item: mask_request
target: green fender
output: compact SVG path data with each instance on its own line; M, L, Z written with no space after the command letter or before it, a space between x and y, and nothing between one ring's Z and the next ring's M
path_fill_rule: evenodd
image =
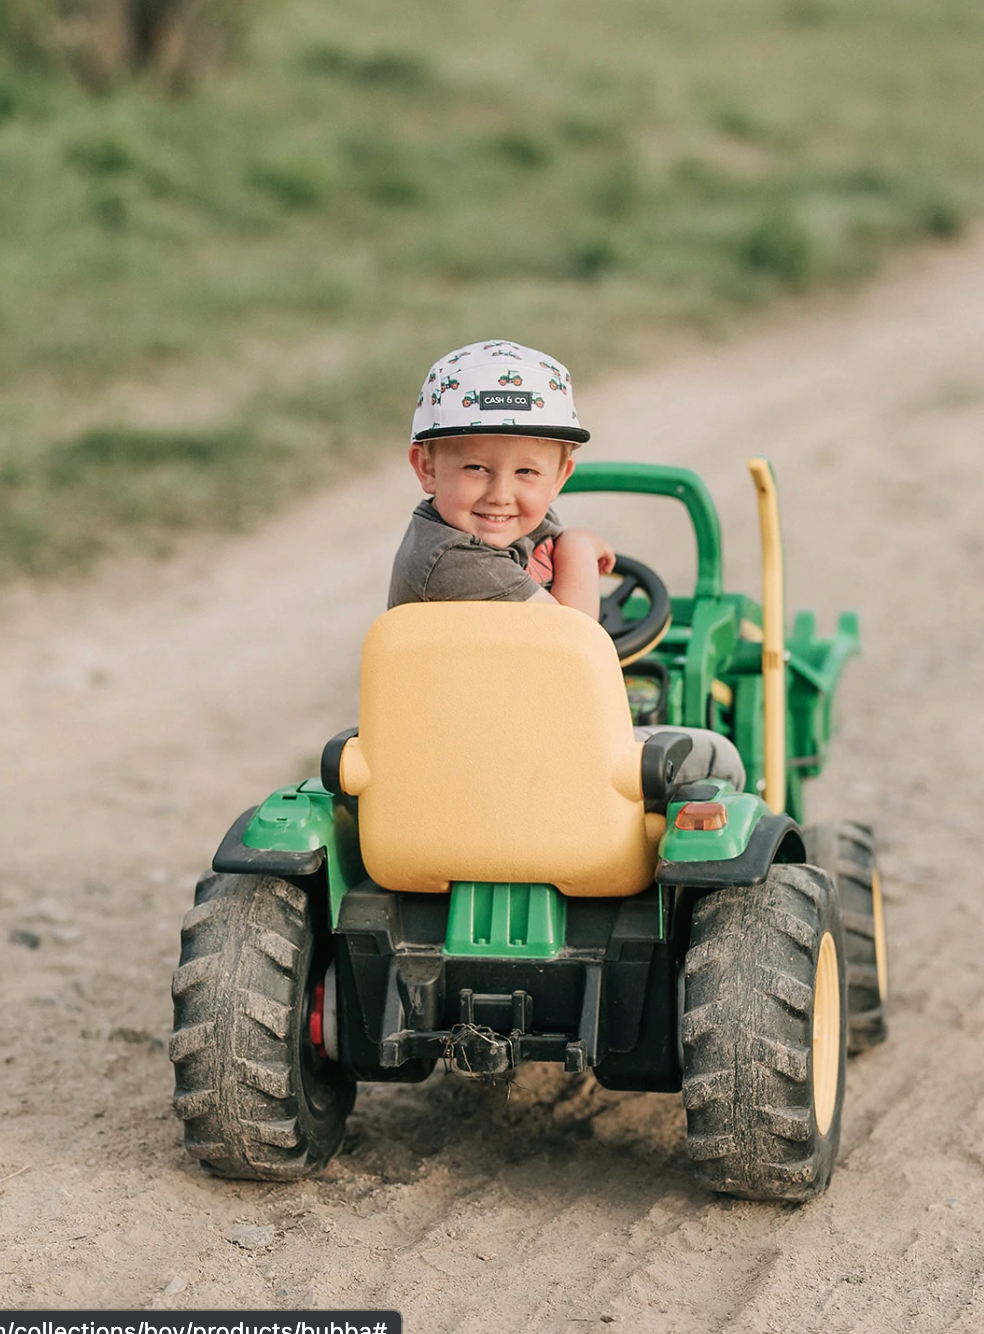
M728 820L723 828L716 830L682 830L676 827L676 817L684 805L684 801L671 802L668 808L666 830L661 840L659 851L661 860L667 862L725 861L739 856L745 851L754 828L759 820L770 813L770 807L755 793L736 792L727 785L718 785L713 779L698 785L703 789L709 789L713 785L719 787L716 794L709 793L700 799L718 802L724 806Z
M230 829L213 859L213 869L220 872L274 875L296 881L314 875L325 875L333 926L337 924L343 894L366 877L360 854L355 800L330 794L317 778L274 791L261 805L244 813Z
M667 811L667 827L660 844L656 878L661 885L714 888L762 883L774 862L805 862L806 856L802 834L798 824L787 814L775 814L757 794L734 791L729 784L708 780L692 786L701 788L700 800L717 801L725 807L727 821L723 828L716 830L683 830L676 827L676 819L685 801L671 801Z

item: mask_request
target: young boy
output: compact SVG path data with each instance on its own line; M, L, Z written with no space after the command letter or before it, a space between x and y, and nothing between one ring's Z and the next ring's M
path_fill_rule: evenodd
M601 575L612 571L616 553L607 541L586 529L564 529L550 507L574 469L573 450L589 439L574 410L570 377L565 367L541 353L514 342L499 340L471 344L446 355L431 368L419 397L412 428L410 461L428 497L417 506L395 559L389 594L389 607L408 602L482 600L558 602L598 619ZM681 782L713 776L730 779L740 791L746 779L740 757L732 742L710 730L686 729L695 744L680 770ZM636 728L640 740L659 728Z
M563 529L549 507L575 468L571 452L590 437L577 421L567 368L538 352L513 342L492 341L459 348L436 363L425 381L414 417L410 461L429 499L419 504L395 560L388 605L411 601L456 600L555 601L598 617L600 574L611 572L615 552L605 540L584 529Z

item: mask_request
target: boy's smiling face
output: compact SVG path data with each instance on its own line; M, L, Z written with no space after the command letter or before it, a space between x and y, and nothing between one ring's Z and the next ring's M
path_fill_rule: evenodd
M438 439L429 450L419 443L412 444L409 457L425 492L433 496L436 509L447 524L501 549L534 531L573 470L575 464L558 441L522 436L484 434Z

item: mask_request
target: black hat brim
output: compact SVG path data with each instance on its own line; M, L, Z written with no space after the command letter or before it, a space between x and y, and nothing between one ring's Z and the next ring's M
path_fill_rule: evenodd
M561 427L503 424L484 424L434 428L414 433L413 442L449 437L486 434L509 435L533 437L570 442L577 445L587 442L590 438L590 434L587 430L577 427Z

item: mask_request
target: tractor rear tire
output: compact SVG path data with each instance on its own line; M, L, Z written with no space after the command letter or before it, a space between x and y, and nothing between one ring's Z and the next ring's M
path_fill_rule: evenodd
M309 1012L314 984L325 977L329 938L326 926L316 932L309 896L292 884L269 876L205 874L199 882L195 905L183 920L181 961L173 977L174 1027L169 1053L175 1066L174 1108L185 1127L185 1144L189 1154L220 1177L282 1181L310 1175L322 1169L341 1141L346 1117L354 1101L355 1086L337 1063L320 1054L310 1039Z
M852 821L835 825L817 825L804 830L808 860L822 867L835 877L843 915L848 978L848 1052L853 1055L877 1045L887 1038L885 1011L888 992L887 948L883 905L873 831L867 826Z
M698 901L693 912L691 942L685 964L685 1001L680 1030L684 1055L683 1101L687 1111L688 1147L699 1181L707 1188L749 1199L799 1202L820 1194L828 1185L838 1150L846 1064L846 973L841 915L834 883L829 875L815 866L776 865L763 884L715 891Z

